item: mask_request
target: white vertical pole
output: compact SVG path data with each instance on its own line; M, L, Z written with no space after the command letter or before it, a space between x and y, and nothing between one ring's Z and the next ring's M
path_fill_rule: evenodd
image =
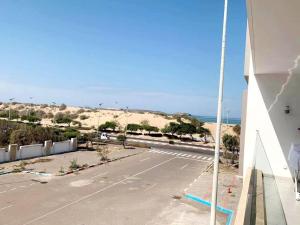
M215 225L216 223L216 211L217 201L218 181L219 159L220 146L221 132L221 125L223 94L224 72L224 64L225 52L226 34L227 14L227 10L228 0L224 0L224 15L223 22L222 43L221 56L220 73L219 88L218 101L217 122L216 136L215 155L214 162L213 183L212 195L211 206L211 212L210 225Z

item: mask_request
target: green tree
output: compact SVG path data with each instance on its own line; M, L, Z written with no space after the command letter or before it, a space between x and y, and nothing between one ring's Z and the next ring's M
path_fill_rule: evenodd
M115 121L109 121L105 122L106 123L100 125L98 129L98 130L102 131L106 131L106 130L110 129L114 131L115 131L118 125Z
M179 123L171 122L169 124L165 126L162 130L163 133L171 133L171 134L173 137L176 132L177 134L178 129L179 131L180 125Z
M126 146L126 141L127 137L124 135L118 135L117 138L118 141L122 142L122 144L125 150Z
M222 141L225 148L225 152L224 153L225 157L227 156L227 152L230 151L234 154L234 153L238 151L239 144L238 137L236 136L231 135L227 134L226 134L222 137Z
M139 131L137 130L142 130L143 129L141 125L137 124L128 124L127 126L127 130L134 132Z
M159 128L154 126L147 125L143 125L145 126L142 126L142 129L148 132L149 135L151 132L159 132Z

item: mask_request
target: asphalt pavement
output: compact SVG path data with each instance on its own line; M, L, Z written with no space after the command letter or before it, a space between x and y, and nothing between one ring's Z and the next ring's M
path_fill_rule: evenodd
M7 225L52 225L56 224L65 225L133 225L160 224L160 220L156 220L178 197L182 195L184 191L207 167L212 161L212 156L192 152L161 149L152 149L142 153L104 165L81 171L79 173L55 178L44 184L33 181L36 175L28 174L10 174L0 176L0 224ZM184 217L180 214L182 224L186 225L193 224L190 217ZM194 222L199 225L199 220Z

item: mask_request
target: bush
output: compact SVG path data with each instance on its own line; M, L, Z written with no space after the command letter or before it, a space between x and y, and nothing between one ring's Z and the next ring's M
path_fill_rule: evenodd
M9 114L10 113L6 110L1 110L0 113L0 117L3 118L8 118Z
M89 118L89 116L85 115L81 115L79 116L80 120L85 120Z
M72 120L69 115L62 113L58 112L60 113L57 113L54 117L54 121L57 123L65 123L69 125L70 127L70 122L71 124Z
M72 170L76 170L76 169L80 168L80 166L77 162L77 159L74 159L70 161L70 164L69 169Z
M175 142L171 140L170 139L169 144L175 144Z
M238 124L233 127L233 131L239 136L241 131L241 126Z
M60 105L59 108L60 111L65 110L67 107L64 103Z
M41 103L40 108L47 108L48 106L48 104L42 104Z
M74 138L80 136L80 132L76 129L72 128L68 128L64 130L64 134L63 134L66 139Z
M82 126L81 122L77 121L72 121L72 124L76 126L76 124L79 128L80 127Z
M83 109L79 109L77 112L77 114L80 114L85 112L85 110Z
M45 117L50 119L54 118L54 114L50 112L46 114Z

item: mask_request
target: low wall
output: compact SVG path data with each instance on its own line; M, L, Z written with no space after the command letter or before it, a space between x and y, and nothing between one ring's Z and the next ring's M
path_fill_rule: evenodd
M6 162L10 161L10 155L8 151L8 149L4 148L0 148L0 163Z
M41 144L33 144L35 145L30 145L20 146L19 150L17 152L17 159L26 159L30 158L39 157L45 155L43 151L43 145Z
M70 145L70 140L66 141L60 142L54 142L52 148L51 154L58 154L66 152L72 151L71 144Z
M18 148L17 144L12 144L7 148L0 148L0 163L8 162L10 161L26 159L44 156L54 154L58 154L77 150L77 138L73 138L70 140L59 142L54 142L53 145L51 140L45 141L45 144L37 144L21 146Z

